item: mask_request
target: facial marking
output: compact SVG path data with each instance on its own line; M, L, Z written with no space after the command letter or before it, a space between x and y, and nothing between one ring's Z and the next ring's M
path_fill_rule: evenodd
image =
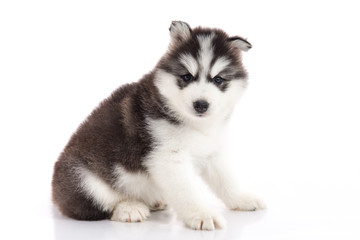
M188 54L182 54L180 57L180 63L184 65L184 67L188 70L191 75L195 76L197 74L198 70L198 64L196 60L192 55Z
M214 55L213 52L212 42L214 35L212 34L210 35L200 35L198 36L198 40L200 44L199 57L199 61L202 72L201 75L202 78L206 78L207 73L208 74L213 56Z
M213 65L210 72L210 77L213 78L221 72L226 69L227 66L231 64L230 60L225 57L221 57L217 59Z

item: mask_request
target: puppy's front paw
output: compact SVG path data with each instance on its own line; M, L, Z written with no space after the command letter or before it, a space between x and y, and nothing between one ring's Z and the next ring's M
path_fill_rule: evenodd
M246 193L241 193L237 198L233 200L231 204L229 204L229 208L232 210L237 211L252 211L264 209L266 208L264 201L257 197L253 195Z
M115 221L128 222L140 222L146 219L150 214L149 208L143 203L134 201L135 202L127 201L123 201L125 202L120 202L115 208L112 215L111 220Z
M226 225L226 221L221 215L209 212L204 211L202 212L198 211L200 212L192 213L190 217L186 218L185 218L184 222L188 227L193 229L196 230L209 230L209 231L217 229L221 229L225 227Z

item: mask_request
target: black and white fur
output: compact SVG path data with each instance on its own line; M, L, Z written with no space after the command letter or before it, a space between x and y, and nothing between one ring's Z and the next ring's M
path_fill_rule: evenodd
M211 230L225 226L225 219L209 207L199 189L197 175L201 176L218 197L232 210L254 210L264 208L264 203L259 199L241 191L226 169L226 158L222 150L226 142L225 138L227 122L246 85L247 74L241 62L241 51L246 51L251 48L251 43L240 37L230 37L220 29L197 28L191 29L187 23L176 21L171 24L170 30L171 40L168 52L163 56L153 71L146 75L139 82L125 85L116 90L94 110L73 135L55 165L52 184L53 199L63 214L76 219L89 220L110 219L116 221L132 222L143 221L150 215L150 211L163 209L167 204L174 209L178 217L188 226L194 229Z

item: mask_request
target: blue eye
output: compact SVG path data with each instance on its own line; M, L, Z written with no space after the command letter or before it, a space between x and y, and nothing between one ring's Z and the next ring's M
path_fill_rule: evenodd
M181 78L182 78L184 82L188 82L192 80L193 78L194 77L190 74L184 74L186 75L182 75Z
M215 76L213 79L214 82L219 85L225 80L219 76Z

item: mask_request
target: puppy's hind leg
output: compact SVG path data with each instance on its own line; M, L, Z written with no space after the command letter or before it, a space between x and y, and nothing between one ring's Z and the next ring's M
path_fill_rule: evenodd
M82 189L92 200L100 209L106 212L111 212L111 216L109 218L114 221L131 222L139 222L145 220L150 214L150 210L143 202L135 200L129 200L128 196L123 194L119 191L114 190L109 184L89 171L83 169L79 172L82 179Z
M97 220L108 219L111 217L112 207L112 201L99 201L95 198L102 195L99 190L99 186L102 185L103 190L111 187L106 187L105 183L102 184L101 181L97 180L92 174L85 174L89 171L85 171L80 167L68 168L66 161L58 161L55 165L54 173L52 183L52 197L54 202L58 207L61 213L69 217L79 220ZM96 195L93 194L96 189L91 187L91 183L96 183L98 188Z

